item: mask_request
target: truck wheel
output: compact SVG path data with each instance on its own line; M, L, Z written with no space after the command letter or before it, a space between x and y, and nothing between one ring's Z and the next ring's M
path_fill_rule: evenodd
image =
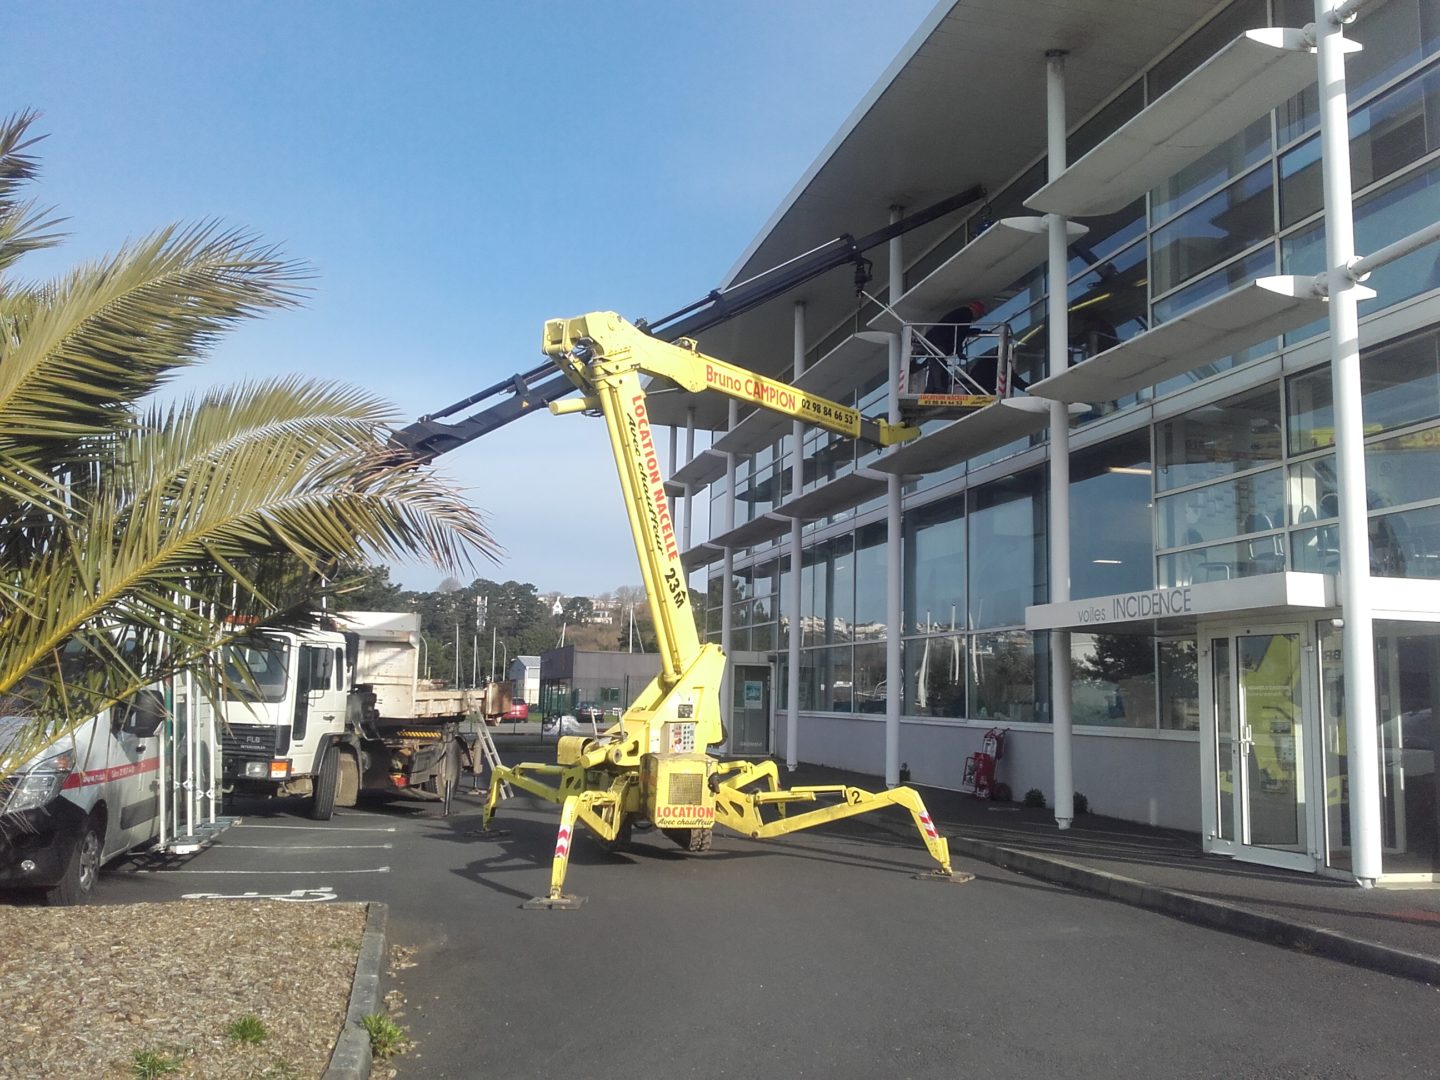
M101 862L102 842L100 832L94 820L87 820L83 832L67 860L64 875L58 883L43 891L43 901L50 906L68 906L86 903L92 898L97 884Z
M308 815L314 820L327 821L331 819L334 811L339 777L339 749L332 745L326 751L314 783L314 789Z
M421 790L431 794L444 796L447 789L453 791L458 785L460 778L460 752L458 744L451 742L447 747L433 775L420 785Z
M451 810L452 801L461 781L461 752L458 743L452 742L446 750L443 770L436 780L443 801L442 816L448 816Z
M699 853L711 850L713 833L713 828L674 829L666 828L661 831L681 848L693 853Z

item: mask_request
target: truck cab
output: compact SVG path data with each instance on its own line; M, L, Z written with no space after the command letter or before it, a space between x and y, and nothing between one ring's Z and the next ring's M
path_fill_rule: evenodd
M317 630L302 632L269 632L226 647L221 657L231 689L221 705L222 778L227 792L260 795L317 795L316 783L330 748L354 742L354 735L346 730L349 685L345 636L335 631ZM352 747L358 765L358 747Z

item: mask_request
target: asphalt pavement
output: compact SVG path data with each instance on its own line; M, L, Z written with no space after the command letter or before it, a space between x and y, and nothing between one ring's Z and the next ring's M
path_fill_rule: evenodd
M390 941L416 950L390 983L407 997L403 1016L417 1047L396 1063L401 1078L748 1077L769 1074L834 1077L1309 1077L1434 1076L1440 1059L1440 992L1434 987L1222 933L961 858L956 867L977 874L969 884L934 884L913 878L931 863L898 809L772 841L753 841L717 831L713 854L687 856L656 832L638 833L630 853L609 855L582 835L575 845L566 889L589 899L579 911L526 911L520 903L547 890L556 808L522 795L503 806L504 837L479 837L480 799L462 793L448 819L435 804L399 801L341 811L331 823L311 823L286 804L257 807L214 847L171 869L123 868L104 877L102 902L204 895L383 901L390 905ZM504 760L547 760L549 747L501 747Z

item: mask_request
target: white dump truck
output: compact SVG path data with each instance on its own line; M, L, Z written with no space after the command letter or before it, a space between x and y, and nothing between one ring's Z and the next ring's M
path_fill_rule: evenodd
M476 767L480 754L461 730L465 722L509 702L502 683L480 690L438 688L419 677L420 622L418 614L356 611L334 614L328 627L300 632L266 632L227 648L224 658L234 690L222 705L222 776L226 793L257 795L296 795L309 797L311 817L328 820L336 806L353 806L361 793L405 793L447 801L460 780L462 763Z

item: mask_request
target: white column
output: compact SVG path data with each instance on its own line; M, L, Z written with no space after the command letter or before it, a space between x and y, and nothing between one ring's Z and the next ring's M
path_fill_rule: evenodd
M1050 403L1049 444L1049 512L1047 516L1051 603L1067 601L1070 597L1069 417L1065 403ZM1051 657L1054 814L1058 828L1068 830L1073 819L1072 706L1070 632L1057 630L1050 633ZM1066 222L1061 215L1048 214L1048 337L1049 373L1052 377L1066 370L1068 360L1067 247ZM1065 171L1066 112L1063 50L1047 51L1047 120L1048 178L1053 181Z
M728 544L724 547L723 563L721 637L721 648L727 657L721 689L721 715L727 734L730 729L732 714L732 694L733 660L728 659L732 650L733 620L733 589L734 549ZM726 456L726 492L723 530L727 533L735 527L736 487L737 461L734 452L727 452ZM738 422L738 402L731 398L728 402L727 431L733 431Z
M1359 358L1357 295L1347 269L1355 254L1343 29L1332 13L1340 4L1335 0L1315 0L1327 265L1329 282L1329 316L1338 482L1341 565L1339 587L1343 620L1342 638L1353 876L1362 886L1371 887L1382 872L1382 841L1372 611L1369 596L1369 544Z
M799 518L793 518L790 530L790 589L785 603L791 615L787 646L787 716L785 758L787 770L793 772L798 766L798 745L801 639L802 635L801 600L802 524ZM793 323L792 370L797 380L804 370L805 340L805 311L803 303L795 303L793 309ZM791 498L800 495L803 488L803 469L802 458L804 427L800 420L792 422L791 483Z
M903 685L902 632L902 482L900 476L891 473L887 479L886 590L886 692L884 776L887 787L899 786L900 781L900 723ZM891 335L888 344L889 376L888 419L893 425L901 422L899 388L903 359L900 336ZM888 302L894 307L903 291L903 249L901 237L894 237L888 244L889 266ZM901 215L901 207L891 207L890 221L898 221ZM909 342L909 327L905 327L905 344Z

